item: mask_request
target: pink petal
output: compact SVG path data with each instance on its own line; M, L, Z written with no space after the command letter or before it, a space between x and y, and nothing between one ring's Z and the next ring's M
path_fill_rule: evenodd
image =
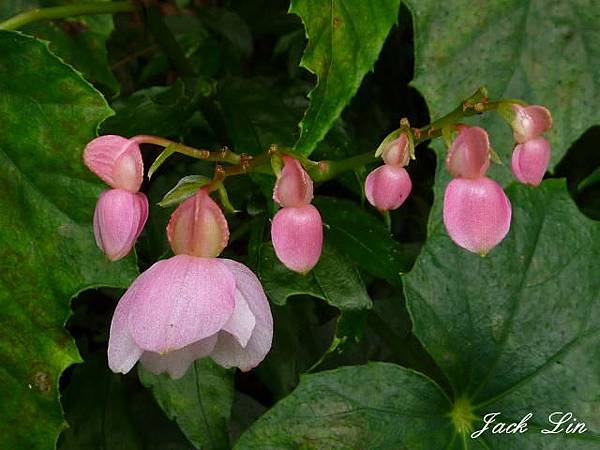
M323 237L322 220L318 211L313 205L307 205L300 207L289 207L283 208L277 212L272 221L271 234L274 250L279 260L289 269L301 273L305 273L312 269L317 263L321 254Z
M88 168L113 188L118 188L128 190L136 193L139 189L143 180L143 162L140 149L138 144L120 136L114 135L105 135L97 138L88 143L83 154L84 162Z
M382 153L382 157L386 165L404 167L409 163L410 157L410 146L408 136L403 132L398 138L389 143Z
M447 186L444 197L443 214L443 220L449 235L456 244L474 253L485 254L503 240L509 230L511 217L511 205L509 200L499 184L488 178L482 177L475 179L455 178Z
M538 138L552 127L552 117L548 109L539 105L533 105L525 107L515 104L513 108L515 115L512 125L514 138L519 143L523 143L532 139Z
M490 146L488 134L483 128L475 127L462 126L459 131L458 135L452 144L447 156L446 163L449 172L455 177L472 178L476 178L484 176L490 164Z
M218 256L228 244L229 232L227 221L222 211L209 195L205 189L200 189L196 194L183 202L172 214L167 229L167 235L172 249L175 254L184 254L201 257L212 258Z
M512 168L514 176L522 183L537 186L540 184L547 169L551 156L550 144L544 138L538 138L529 140L522 144L518 144L513 152L512 159Z
M247 267L233 260L223 259L223 263L230 269L236 280L237 294L246 302L256 321L252 334L244 348L235 337L225 331L219 332L217 343L211 355L217 363L227 368L232 367L238 367L243 371L247 371L257 366L264 358L271 348L273 332L273 321L269 304L259 280Z
M281 173L276 182L273 192L273 200L283 207L298 207L304 205L310 204L313 198L313 181L297 159L287 156L283 156L284 166Z
M145 224L148 216L148 202L146 196L142 193L135 193L121 189L110 189L102 193L99 198L96 207L93 220L94 233L98 247L102 250L111 261L115 261L124 257L131 251Z
M172 379L178 379L184 376L188 369L193 362L210 354L214 347L217 341L217 334L189 345L181 349L170 352L162 355L157 353L146 351L141 356L140 361L147 370L157 375L167 372Z
M128 373L133 367L144 351L135 343L128 328L127 319L129 313L130 303L125 299L121 299L117 305L112 318L108 348L108 364L110 369L116 373Z
M246 346L251 336L255 326L256 320L243 296L241 295L240 291L236 289L235 298L235 308L233 313L226 324L224 326L222 330L225 331L234 336L242 347Z
M381 211L394 210L401 206L407 198L411 191L412 185L408 172L402 167L385 164L375 169L369 173L365 182L365 193L367 198L370 203Z
M131 301L129 317L129 328L136 343L144 350L162 354L182 348L214 334L222 328L230 317L234 310L235 280L228 267L216 258L202 258L185 255L179 255L157 262L138 277L123 296L123 300Z

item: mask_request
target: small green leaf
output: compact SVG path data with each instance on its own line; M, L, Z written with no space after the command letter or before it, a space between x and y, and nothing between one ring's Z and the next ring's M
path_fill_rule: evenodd
M585 178L578 184L577 189L580 192L596 184L600 183L600 167L597 167L591 174Z
M146 386L151 388L156 399L169 418L175 420L189 440L199 449L212 450L229 449L229 442L227 425L230 417L233 398L233 372L221 367L208 358L195 361L181 379L173 380L167 375L154 375L140 366L138 371L141 382Z
M300 64L317 76L317 86L309 93L310 105L300 123L301 134L295 146L299 152L310 155L318 143L323 139L334 122L357 91L366 73L372 70L391 27L397 22L400 0L384 0L374 3L362 0L291 0L290 12L300 16L305 26L308 44Z
M150 180L152 176L165 161L172 155L176 152L176 146L170 145L165 148L153 162L148 171L147 176Z
M212 179L201 175L189 175L179 180L176 186L169 191L158 204L160 207L168 207L176 205L182 202L193 195L203 186L209 183Z
M137 273L134 256L115 263L109 263L96 246L91 225L94 206L99 194L106 186L83 166L82 153L86 143L95 137L98 124L112 112L101 95L75 71L52 54L43 42L14 32L0 32L0 151L2 195L0 199L0 237L3 269L0 273L0 376L0 432L3 447L9 449L53 449L60 430L65 426L59 402L59 376L66 367L80 360L75 343L62 326L70 313L70 298L83 290L99 286L126 287Z

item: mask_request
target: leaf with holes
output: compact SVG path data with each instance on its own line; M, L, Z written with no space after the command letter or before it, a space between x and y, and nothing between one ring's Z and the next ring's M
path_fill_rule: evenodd
M64 368L80 360L74 342L63 328L70 311L70 298L85 289L102 285L125 287L136 274L134 257L110 265L95 245L91 226L94 204L104 185L83 166L81 155L85 144L95 136L98 123L112 113L102 96L76 72L52 54L44 43L16 33L0 31L0 158L3 169L0 178L2 193L0 200L1 259L3 268L0 272L0 369L0 433L4 449L52 449L64 424L59 402L58 379Z
M300 64L317 76L317 85L309 94L310 104L300 124L301 134L294 148L308 156L323 138L357 91L366 73L372 70L391 27L397 22L400 0L384 0L377 2L358 0L292 0L289 11L299 16L305 25L308 44Z

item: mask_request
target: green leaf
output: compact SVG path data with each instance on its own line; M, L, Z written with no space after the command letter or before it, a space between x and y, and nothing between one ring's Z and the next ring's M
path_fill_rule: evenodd
M210 178L200 175L190 175L183 178L168 192L164 196L158 205L162 207L167 207L179 204L196 193L198 189L211 181Z
M452 388L452 405L444 404L441 396L414 407L412 399L423 399L423 390L393 375L361 377L364 367L347 368L347 377L340 376L338 371L320 374L327 383L314 382L312 376L286 399L277 405L243 435L237 448L248 448L260 441L262 447L290 448L301 443L307 448L335 447L342 448L488 449L525 448L548 449L588 449L600 446L600 420L597 412L600 407L600 372L598 365L600 342L600 279L597 273L597 262L600 255L600 224L584 217L569 198L562 180L548 180L537 189L515 184L508 191L513 207L512 227L507 239L484 258L465 251L451 242L439 220L432 220L429 237L412 271L404 277L405 293L413 322L413 331L445 374ZM523 434L492 434L488 431L479 439L470 439L470 432L481 427L483 415L500 411L502 422L518 421L530 412L529 431ZM539 431L551 427L548 417L554 411L571 411L589 430L583 434L560 434L548 436ZM390 402L401 397L407 409L400 409ZM405 439L419 430L426 430L411 442ZM284 421L286 434L275 432ZM387 420L396 425L393 431L385 427ZM418 424L412 421L413 414L420 411ZM372 390L364 393L364 385L370 385ZM430 382L427 391L437 392ZM387 391L391 385L399 391ZM369 441L359 441L364 434Z
M308 44L300 64L317 76L317 86L309 93L310 105L300 124L301 134L294 148L308 156L324 137L334 122L357 91L366 73L372 70L391 27L397 22L400 0L385 0L374 3L362 0L292 0L289 12L299 15L305 25Z
M154 395L160 406L170 418L174 419L191 442L199 449L213 450L229 448L228 432L227 425L230 417L233 398L233 372L220 367L209 358L196 360L181 379L173 380L167 375L154 375L140 366L138 371L141 382L146 386L151 388Z
M451 405L444 394L431 380L416 372L388 363L370 363L364 366L352 366L302 377L296 390L270 410L242 435L235 447L236 450L253 449L386 449L443 449L451 438L452 430L446 416Z
M80 360L73 341L62 327L70 312L69 299L82 290L100 286L126 287L137 272L133 256L111 265L96 246L91 227L94 205L103 185L83 164L81 155L85 144L95 136L98 123L112 113L100 94L71 68L52 55L44 43L14 32L0 32L0 161L3 169L0 178L3 194L0 199L0 235L3 269L0 273L0 389L0 435L7 449L52 449L64 422L59 404L58 380L64 368Z
M83 73L89 81L103 85L112 93L119 93L119 84L109 66L106 47L106 42L114 27L112 15L100 15L96 16L83 16L67 20L46 21L29 24L22 31L44 40L50 41L50 50ZM63 5L64 1L54 0L4 0L0 5L0 21L22 12L41 7Z
M213 88L209 81L199 78L184 81L179 80L170 86L157 86L137 91L124 101L113 103L118 113L102 124L102 134L117 134L125 136L132 136L138 134L150 134L168 137L179 138L188 121L197 110L202 98L208 96Z
M355 263L363 269L374 276L386 279L393 284L398 284L400 274L408 271L414 258L414 251L410 250L393 239L383 222L352 201L327 197L317 197L314 203L321 213L326 229L326 240L348 256Z
M272 302L278 305L284 305L289 297L295 295L307 294L325 301L329 304L343 311L348 310L370 309L372 303L359 273L349 260L342 254L326 243L323 248L323 252L318 264L306 275L302 275L289 270L279 262L271 243L266 243L261 246L259 264L257 270L265 291Z
M234 150L239 153L258 154L264 152L273 144L291 147L296 137L297 123L301 116L299 108L286 102L292 100L289 91L271 85L271 80L251 80L232 78L220 84L218 90L218 101L225 119L228 133L232 141Z
M70 381L63 395L62 400L69 426L61 435L57 448L61 450L75 450L100 448L115 450L143 449L148 450L189 450L191 446L176 424L167 419L152 397L150 391L142 387L137 380L135 374L123 376L110 372L104 355L97 355L74 368Z
M552 166L559 161L572 143L590 126L600 122L600 111L594 98L600 87L600 30L596 25L600 20L600 9L578 0L563 2L525 2L517 0L488 3L485 8L474 8L470 0L443 2L432 0L409 0L408 4L413 13L415 32L415 85L424 95L434 119L451 110L481 84L488 88L491 98L520 98L531 104L541 104L549 108L554 118L554 126L548 136L553 148ZM504 161L504 166L496 166L496 170L508 180L513 139L508 127L498 116L487 119L487 114L483 125L489 128L493 146Z

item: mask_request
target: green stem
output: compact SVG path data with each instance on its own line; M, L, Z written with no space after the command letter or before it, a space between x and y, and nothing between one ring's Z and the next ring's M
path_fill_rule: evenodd
M131 138L130 140L139 144L151 144L160 146L165 148L169 147L176 152L196 159L219 162L226 162L232 164L240 164L242 160L241 156L233 152L226 147L219 151L214 152L204 149L199 149L175 142L168 139L157 136L149 135L138 135Z
M33 22L43 20L61 19L84 15L111 14L122 12L133 12L135 7L132 1L116 1L114 2L98 2L80 3L61 6L34 9L29 11L23 12L0 23L0 30L15 30Z

